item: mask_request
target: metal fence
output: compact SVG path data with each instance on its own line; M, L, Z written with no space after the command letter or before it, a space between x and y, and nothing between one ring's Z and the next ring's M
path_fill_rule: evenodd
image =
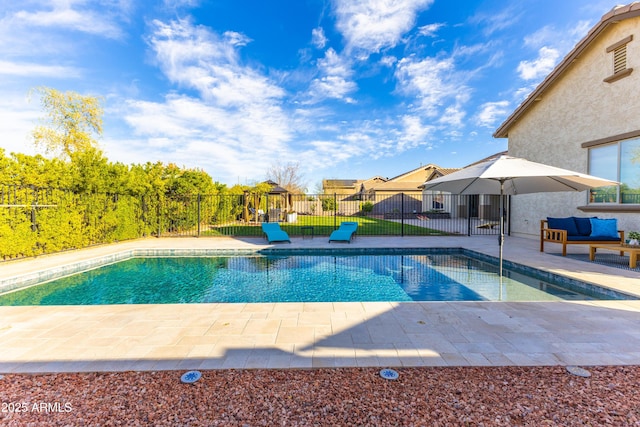
M50 253L97 244L136 238L153 234L149 225L157 222L157 201L153 199L114 194L96 193L76 193L66 190L13 186L0 186L0 257L4 259Z
M146 236L198 236L262 236L261 222L279 222L284 230L292 236L327 236L344 221L358 221L358 235L384 235L407 236L499 234L499 196L463 196L444 194L415 194L401 193L382 195L299 194L261 194L247 193L240 195L186 195L166 194L142 197L118 194L75 193L70 191L13 186L0 186L0 256L4 258L33 255Z
M357 221L359 225L358 235L393 235L397 236L420 235L456 235L499 234L499 196L469 196L439 195L436 202L427 197L398 193L392 195L368 196L366 200L361 200L351 195L326 194L244 195L229 200L229 196L197 196L188 202L177 205L168 200L167 210L172 212L174 217L183 218L182 226L169 229L164 235L197 236L223 235L228 236L262 236L260 224L264 222L279 222L283 230L292 236L321 235L327 236L344 221ZM221 218L211 212L230 212L219 208L223 205L231 206L231 214Z

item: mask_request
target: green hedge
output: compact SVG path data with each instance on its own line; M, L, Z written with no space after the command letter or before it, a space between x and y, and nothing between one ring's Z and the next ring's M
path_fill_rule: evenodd
M0 258L5 259L32 256L88 246L93 244L106 243L136 238L151 234L151 228L147 221L156 219L155 215L144 217L142 213L142 201L132 196L117 196L106 194L87 194L81 195L58 190L46 190L51 193L47 203L39 203L38 198L26 194L20 199L13 199L11 203L4 203L0 209Z

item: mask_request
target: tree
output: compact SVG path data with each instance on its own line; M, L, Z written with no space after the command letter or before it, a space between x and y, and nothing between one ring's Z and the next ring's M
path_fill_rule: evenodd
M99 149L92 148L88 148L78 152L70 152L71 166L74 174L72 188L76 193L101 193L108 192L112 183L108 172L110 165L108 160Z
M364 216L366 216L372 212L374 207L373 203L371 201L367 201L360 204L360 208Z
M3 150L0 154L0 184L16 184L22 186L33 186L43 188L65 188L71 183L71 171L68 164L58 159L48 159L40 155L33 156L20 153L12 153L10 158L2 157Z
M291 193L301 194L306 192L306 184L303 180L303 177L300 171L300 163L288 163L285 165L273 164L267 172L267 180L272 180Z
M335 199L333 198L323 198L321 202L323 211L327 212L330 211L336 211L337 209L337 203Z
M102 132L102 117L103 111L98 98L82 95L70 91L63 93L53 88L40 87L35 90L40 93L42 106L47 115L47 119L43 120L43 124L36 127L32 134L36 145L44 146L46 152L70 158L72 153L85 151L91 148L97 148L97 143L92 134L100 136Z

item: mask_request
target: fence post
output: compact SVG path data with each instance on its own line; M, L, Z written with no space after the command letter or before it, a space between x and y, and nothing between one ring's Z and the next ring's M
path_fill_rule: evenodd
M334 229L337 229L337 216L338 210L337 199L337 195L334 191L333 199L334 203Z
M157 238L160 238L161 234L161 211L162 213L161 206L161 197L159 194L157 197Z
M36 207L32 205L31 210L31 230L34 232L38 231L37 230Z
M404 220L404 216L405 200L404 199L405 193L401 193L401 237L404 237L404 224L405 224Z
M147 207L145 200L145 195L141 195L140 202L140 215L138 219L139 223L141 222L142 224L142 236L140 237L146 237L147 233L147 219L148 219L146 211Z
M197 237L200 237L201 233L201 194L198 194L197 197Z
M507 221L503 222L507 228L507 235L511 237L511 214L510 216L511 210L511 195L507 195L505 202L506 202L507 206L505 210L504 211L507 216Z
M471 236L471 210L472 212L471 205L471 197L472 196L468 195L464 197L466 197L467 207L467 224L468 230L466 235Z

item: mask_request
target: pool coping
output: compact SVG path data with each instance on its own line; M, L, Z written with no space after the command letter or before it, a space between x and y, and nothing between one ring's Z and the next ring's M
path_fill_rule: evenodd
M505 302L307 303L258 303L77 306L0 306L0 372L16 373L175 370L190 369L292 369L353 367L474 366L640 365L640 300L609 301ZM0 280L109 255L115 255L135 249L200 248L261 250L330 247L324 239L292 239L293 245L269 245L261 239L151 239L100 246L80 251L0 264ZM637 289L639 274L563 258L538 251L538 242L532 239L506 238L505 261L540 267L545 270L623 291ZM372 238L357 238L349 247L452 247L451 238ZM493 237L456 237L455 245L496 257L498 248Z

